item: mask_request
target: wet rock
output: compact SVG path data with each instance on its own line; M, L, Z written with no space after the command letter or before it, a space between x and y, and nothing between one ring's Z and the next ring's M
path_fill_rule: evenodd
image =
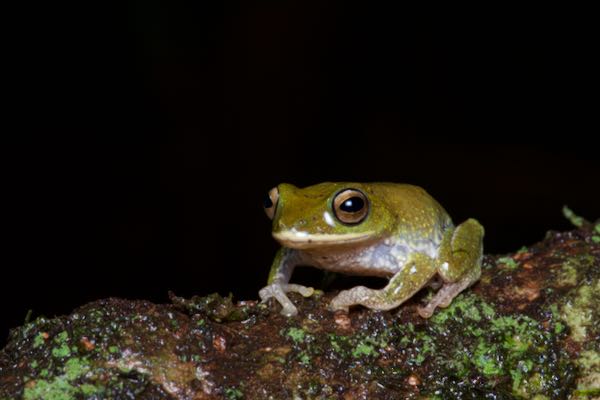
M76 309L71 315L52 319L40 318L12 331L7 345L0 353L0 399L213 399L314 399L397 398L478 399L483 398L600 399L600 224L582 222L577 230L561 233L549 232L543 242L504 256L485 256L481 281L427 320L418 316L417 308L431 293L426 289L398 309L387 312L376 312L359 307L346 314L328 312L327 305L335 293L320 294L309 298L291 295L300 312L295 318L282 317L275 303L238 302L216 295L184 299L171 295L172 305L107 298Z

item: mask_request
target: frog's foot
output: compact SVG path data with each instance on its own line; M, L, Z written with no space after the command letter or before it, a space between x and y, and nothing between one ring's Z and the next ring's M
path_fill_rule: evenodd
M371 309L380 310L388 310L397 307L402 301L390 299L386 299L385 292L381 290L370 289L363 286L358 286L351 289L341 291L331 302L329 307L333 311L341 310L342 311L348 312L350 306L357 305L362 305Z
M292 316L298 314L297 309L285 293L294 292L300 293L302 296L307 297L311 296L314 292L314 288L295 284L279 284L275 283L264 287L258 292L262 302L266 302L269 298L275 298L282 306L281 314L287 316Z
M421 317L426 318L431 317L436 307L444 308L448 307L457 295L474 282L473 276L467 276L456 282L450 283L445 283L436 293L426 306L418 308L418 312Z

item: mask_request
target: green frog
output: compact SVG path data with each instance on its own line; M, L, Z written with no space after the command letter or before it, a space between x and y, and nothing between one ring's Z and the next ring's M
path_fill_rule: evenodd
M313 295L313 288L291 283L290 279L295 266L304 265L341 273L389 278L387 285L380 290L360 286L341 291L330 303L330 309L348 311L351 306L360 305L377 310L389 310L397 307L428 285L438 290L427 304L417 309L422 318L429 318L437 307L447 307L456 295L480 279L484 229L478 221L470 218L456 227L442 206L420 187L407 184L385 183L372 183L326 182L300 189L290 184L281 184L270 190L264 204L265 212L272 221L272 235L282 246L277 252L269 274L268 284L258 292L262 302L274 297L281 305L283 315L290 316L297 314L296 308L286 293L296 292L306 297Z

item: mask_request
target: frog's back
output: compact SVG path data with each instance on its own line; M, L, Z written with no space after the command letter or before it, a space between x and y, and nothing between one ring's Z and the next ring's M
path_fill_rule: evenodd
M404 234L416 234L420 236L439 237L448 228L453 226L451 218L442 206L422 188L415 185L383 182L369 184L372 196L376 196L385 204L396 220L397 233Z

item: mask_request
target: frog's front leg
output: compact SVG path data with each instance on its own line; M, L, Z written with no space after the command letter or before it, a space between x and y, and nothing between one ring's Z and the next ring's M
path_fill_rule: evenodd
M435 261L427 255L419 253L413 253L408 260L403 266L390 280L388 284L382 289L371 289L361 286L340 292L331 302L330 307L333 310L342 310L347 311L350 306L357 305L362 305L372 309L383 310L387 310L395 308L411 297L430 281L437 271Z
M436 307L446 308L458 294L478 280L481 274L481 263L483 252L483 244L484 228L474 219L469 219L454 229L446 232L440 246L437 261L438 266L437 271L444 283L427 305L417 310L422 317L427 318L432 315Z
M289 283L294 268L298 265L301 260L300 254L295 250L282 247L278 251L274 260L269 274L268 285L262 288L258 293L263 303L270 298L275 298L282 306L281 314L288 316L292 316L297 314L297 309L285 293L292 292L296 292L305 297L313 295L314 289L300 285Z

